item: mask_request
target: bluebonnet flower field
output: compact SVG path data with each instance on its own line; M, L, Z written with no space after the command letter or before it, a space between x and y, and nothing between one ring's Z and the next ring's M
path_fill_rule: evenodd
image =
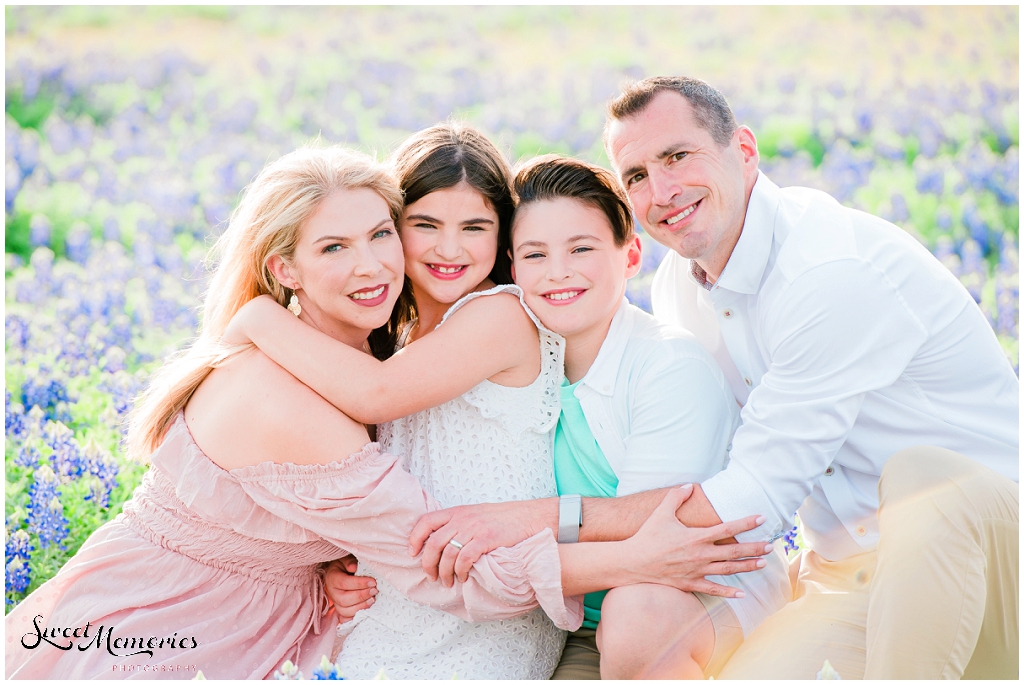
M1019 136L1018 11L1017 7L703 8L416 8L10 7L6 7L5 180L5 552L7 609L54 574L96 527L115 517L146 469L122 457L123 421L152 370L195 335L208 272L207 250L224 226L243 187L266 162L316 137L385 155L408 133L454 115L491 134L512 161L557 151L607 165L601 139L605 103L626 79L673 72L703 78L722 90L759 141L763 169L777 184L819 187L849 205L891 220L919 239L958 277L990 320L1014 369L1018 368L1019 282ZM643 272L630 283L629 299L648 310L650 278L666 250L645 237Z

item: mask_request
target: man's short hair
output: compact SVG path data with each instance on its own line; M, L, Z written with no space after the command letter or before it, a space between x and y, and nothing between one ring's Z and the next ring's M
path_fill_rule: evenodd
M684 97L690 104L698 124L710 133L714 141L721 147L728 145L738 125L731 109L724 96L717 90L701 80L679 76L656 76L629 83L623 88L623 92L608 105L608 121L605 127L605 142L611 121L625 119L639 114L647 107L655 95L662 91L673 91Z

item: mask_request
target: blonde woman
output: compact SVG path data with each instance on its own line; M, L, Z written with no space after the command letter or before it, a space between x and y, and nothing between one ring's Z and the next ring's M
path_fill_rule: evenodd
M317 570L320 563L352 553L410 598L470 620L508 618L542 606L559 627L575 628L581 619L578 601L562 599L557 546L550 531L482 559L467 583L448 588L428 580L418 560L407 555L409 533L418 516L438 506L394 458L369 441L365 426L341 413L251 345L229 345L223 334L233 314L252 298L268 294L309 325L352 348L368 352L369 332L387 322L403 284L404 258L394 223L401 210L401 194L392 178L369 157L337 148L299 150L269 164L247 190L218 246L221 259L206 299L203 330L193 347L160 372L139 404L129 432L129 456L149 460L152 466L119 517L97 530L57 575L25 599L5 620L7 678L193 677L199 669L209 678L267 678L288 659L310 672L323 655L332 653L338 619L327 603Z

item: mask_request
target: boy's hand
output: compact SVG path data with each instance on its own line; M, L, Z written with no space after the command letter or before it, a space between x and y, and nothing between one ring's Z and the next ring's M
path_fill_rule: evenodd
M762 557L772 552L775 547L770 543L761 542L753 543L715 544L733 538L736 534L754 529L764 521L764 517L752 516L706 528L686 527L676 517L675 512L694 490L691 484L669 490L661 503L636 534L622 543L628 550L622 557L629 568L631 581L669 585L685 591L725 597L742 597L745 593L732 587L720 585L706 579L707 575L728 575L755 571L765 567L766 561Z

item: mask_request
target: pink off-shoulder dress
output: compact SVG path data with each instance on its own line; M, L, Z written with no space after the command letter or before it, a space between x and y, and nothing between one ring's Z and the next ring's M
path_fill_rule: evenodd
M198 669L210 679L268 678L288 659L309 674L324 654L331 655L338 622L324 595L316 565L351 552L409 598L471 621L505 619L542 607L560 628L578 628L583 615L577 598L562 598L557 543L547 530L511 548L496 550L476 563L467 582L448 588L425 577L418 559L407 555L408 535L420 514L439 508L395 457L371 442L360 452L327 465L264 464L226 471L211 462L196 445L180 414L152 459L152 466L119 517L97 530L56 576L35 591L5 618L7 678L194 678Z

